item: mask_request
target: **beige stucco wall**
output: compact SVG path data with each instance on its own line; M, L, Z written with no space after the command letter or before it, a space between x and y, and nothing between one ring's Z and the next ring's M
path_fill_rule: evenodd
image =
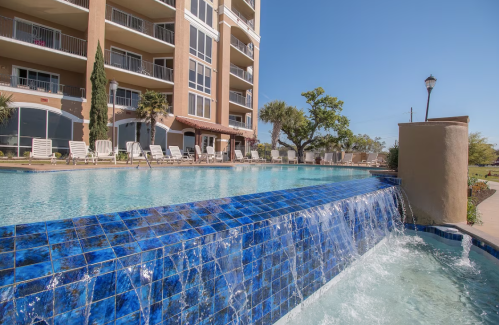
M466 222L467 197L468 123L439 121L435 122L409 123L399 124L399 176L402 180L402 187L406 192L418 224L436 224Z

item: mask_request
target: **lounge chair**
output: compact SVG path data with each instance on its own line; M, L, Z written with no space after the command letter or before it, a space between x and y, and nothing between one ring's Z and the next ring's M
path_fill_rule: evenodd
M203 154L199 145L195 145L195 149L196 153L197 163L199 163L200 164L204 159L208 164L208 158L207 154Z
M309 163L314 164L315 164L315 153L311 152L305 152L305 164Z
M215 162L223 162L223 156L221 153L215 152L214 147L210 146L207 146L206 148L208 159L208 160L212 160Z
M282 157L279 156L279 151L277 150L271 150L271 163L276 162L282 163Z
M178 146L169 146L170 151L172 159L180 164L182 162L190 162L191 164L194 162L193 158L189 157L184 157L181 152Z
M264 158L260 158L258 152L259 151L251 151L251 161L254 162L261 162L266 163L266 160Z
M338 164L347 165L353 165L352 158L353 160L353 153L345 153L345 155L338 163Z
M165 162L169 163L170 162L173 164L174 161L168 156L166 155L164 155L163 151L160 145L150 145L149 147L152 160L156 160L158 164Z
M235 161L244 162L251 162L251 159L246 157L242 154L241 150L235 150Z
M332 165L333 163L333 158L334 154L332 153L325 153L324 159L323 160L323 164L326 165Z
M112 142L108 140L96 140L95 143L95 152L94 150L95 158L95 162L93 163L97 164L99 160L112 160L116 166L116 158L117 154L113 150L112 146Z
M298 158L296 156L296 152L293 150L288 150L288 163L291 164L292 162L298 164Z
M73 165L76 165L79 159L84 160L85 164L88 164L88 161L92 161L93 164L95 164L93 154L89 152L85 142L83 141L69 141L70 154L66 160L66 164L67 162L68 166L72 158L73 162Z
M56 164L56 158L55 153L52 153L52 140L48 139L42 139L32 138L32 150L30 154L29 161L30 166L33 159L38 160L50 160L51 164Z
M367 166L371 166L373 165L377 167L379 166L378 161L377 163L378 155L377 153L371 153L367 156L369 157L365 160L362 160L360 164L366 164Z
M141 156L141 151L138 143L137 142L129 141L131 142L126 142L126 148L128 157L127 158L127 164L133 160L137 160L139 162L139 166L141 161L146 161L147 157L143 156Z

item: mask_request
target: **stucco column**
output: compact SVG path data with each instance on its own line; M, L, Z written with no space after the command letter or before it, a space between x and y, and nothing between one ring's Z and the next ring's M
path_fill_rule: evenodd
M219 24L220 37L218 47L218 77L217 100L218 100L217 107L217 117L216 122L227 127L229 124L229 102L230 80L230 47L231 27L227 26L227 24Z
M419 123L407 123L399 124L399 176L402 180L402 187L406 192L418 224L436 224L466 222L467 200L468 135L468 116L460 119L453 118L441 119Z

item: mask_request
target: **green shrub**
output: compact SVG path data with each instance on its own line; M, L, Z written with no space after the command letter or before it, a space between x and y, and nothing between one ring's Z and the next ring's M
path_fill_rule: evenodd
M397 145L395 145L389 149L389 152L387 156L387 165L389 169L394 170L398 170L398 164L399 146Z
M29 158L30 156L30 152L29 151L25 151L23 154L24 159L25 158Z
M4 155L4 154L1 150L0 152L0 157L3 157Z
M60 159L62 156L62 154L58 152L56 152L55 155L56 159Z
M478 182L478 178L473 176L469 177L468 178L468 185L469 187L474 185Z
M118 152L117 157L117 161L126 161L128 157L126 152Z
M8 151L7 153L7 157L8 159L12 159L14 157L14 153L12 151Z
M471 198L468 198L467 209L467 224L472 226L475 224L480 225L484 224L483 223L481 219L481 215L478 210L475 202L473 198L469 197Z

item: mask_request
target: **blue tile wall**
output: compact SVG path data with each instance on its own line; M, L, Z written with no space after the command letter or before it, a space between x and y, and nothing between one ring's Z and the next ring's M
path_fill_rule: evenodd
M392 229L393 221L383 219L386 214L395 215L394 185L376 177L359 180L212 200L54 221L4 227L0 227L0 324L214 324L244 323L249 324L272 324L330 280L349 264L352 249L364 252L381 239L382 229ZM374 192L380 190L393 199L381 204L358 206L347 204L345 199ZM371 226L369 230L361 220L367 220ZM380 228L371 233L373 224ZM340 224L350 225L346 231Z

